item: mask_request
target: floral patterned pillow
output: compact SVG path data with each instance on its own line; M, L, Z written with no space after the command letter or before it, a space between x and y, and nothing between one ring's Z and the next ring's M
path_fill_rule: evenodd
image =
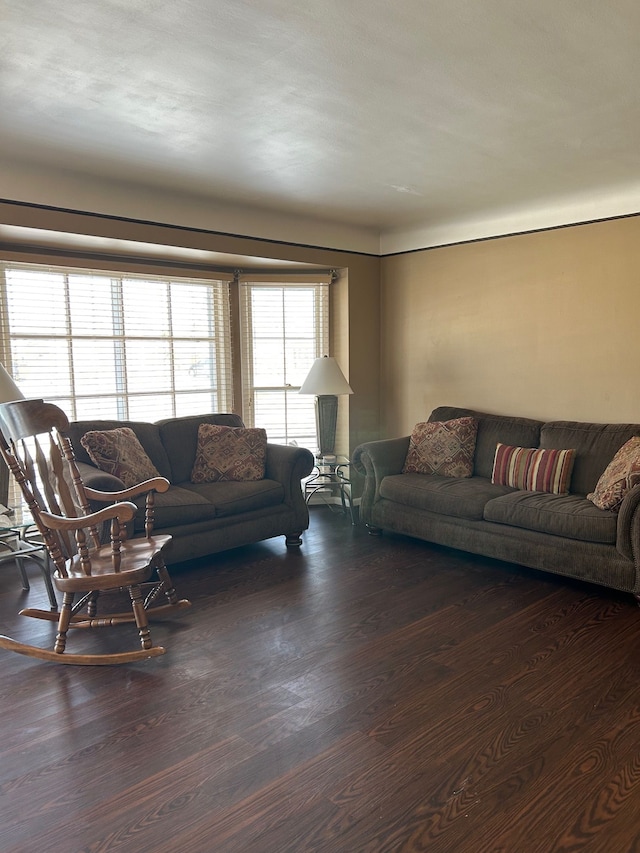
M132 429L127 427L120 427L112 430L98 431L89 431L82 436L81 443L87 452L92 461L98 468L119 478L127 488L149 479L161 476L151 460L146 453Z
M463 478L472 477L477 433L477 420L471 417L463 417L449 421L417 423L413 430L402 473L437 474L450 477Z
M617 510L622 502L627 492L640 482L640 436L634 436L625 443L617 452L599 479L594 491L586 496L599 508L607 510Z
M263 479L265 474L267 435L263 428L248 428L230 427L211 424L200 424L198 431L198 444L191 476L192 483L203 483L221 481L246 481Z

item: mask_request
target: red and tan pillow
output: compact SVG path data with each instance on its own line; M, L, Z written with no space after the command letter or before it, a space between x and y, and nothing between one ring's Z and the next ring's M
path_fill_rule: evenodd
M570 479L575 459L575 450L571 449L560 450L555 449L526 448L507 445L497 442L492 475L492 483L504 485L523 490L544 492L554 494L566 494L569 490Z
M245 481L260 480L264 478L265 471L267 436L263 428L240 428L201 423L198 430L198 444L191 476L192 483L203 483L221 481Z
M416 424L411 434L409 446L402 473L438 474L444 476L459 478L471 477L473 473L474 458L477 434L477 420L471 417L464 417L453 420L438 422L425 422Z
M98 468L119 478L126 487L134 486L148 479L161 476L149 457L132 429L127 427L120 427L112 430L98 431L89 431L82 436L81 443L87 452L92 461Z
M640 436L634 436L625 443L617 452L599 479L594 491L586 496L599 508L606 510L617 510L622 502L627 492L640 482Z

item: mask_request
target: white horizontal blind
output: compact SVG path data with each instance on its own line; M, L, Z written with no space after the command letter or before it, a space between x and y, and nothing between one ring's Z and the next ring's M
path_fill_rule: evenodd
M240 286L243 391L244 419L247 424L265 428L270 441L287 444L294 443L316 451L315 403L313 395L299 395L299 390L315 358L328 353L329 335L329 277L314 283L296 283L241 281Z
M25 397L43 398L62 407L71 420L101 418L152 421L166 417L232 410L233 404L228 282L106 272L22 264L3 264L0 278L4 362Z

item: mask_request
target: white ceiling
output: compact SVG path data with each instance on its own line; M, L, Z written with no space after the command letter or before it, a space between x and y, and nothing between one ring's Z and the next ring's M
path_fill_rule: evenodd
M640 2L631 0L369 0L4 0L0 14L0 161L5 177L36 167L70 179L125 183L131 190L193 197L202 205L233 205L268 216L286 215L302 222L323 221L381 236L383 252L469 236L614 215L640 210ZM42 202L36 190L6 178L0 197Z

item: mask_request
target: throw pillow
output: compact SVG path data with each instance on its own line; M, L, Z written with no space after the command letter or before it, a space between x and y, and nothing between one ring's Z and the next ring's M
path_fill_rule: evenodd
M127 488L149 479L161 476L131 428L122 427L111 430L99 431L89 431L82 436L81 443L96 466L102 470L119 478Z
M453 420L437 422L426 422L416 424L411 434L409 446L402 473L438 474L444 476L459 478L472 477L473 471L474 457L477 433L477 420L471 417L464 417Z
M267 434L263 428L245 428L231 427L209 424L200 424L198 431L198 441L196 455L190 479L194 483L202 483L220 481L240 481L259 480L264 478L266 457Z
M599 508L607 510L617 510L628 491L640 482L640 436L634 436L625 443L617 452L599 479L594 491L586 496Z
M554 449L525 448L507 445L497 442L492 475L492 483L504 485L523 490L544 492L554 494L568 494L570 479L575 459L575 450L571 449L560 450Z

